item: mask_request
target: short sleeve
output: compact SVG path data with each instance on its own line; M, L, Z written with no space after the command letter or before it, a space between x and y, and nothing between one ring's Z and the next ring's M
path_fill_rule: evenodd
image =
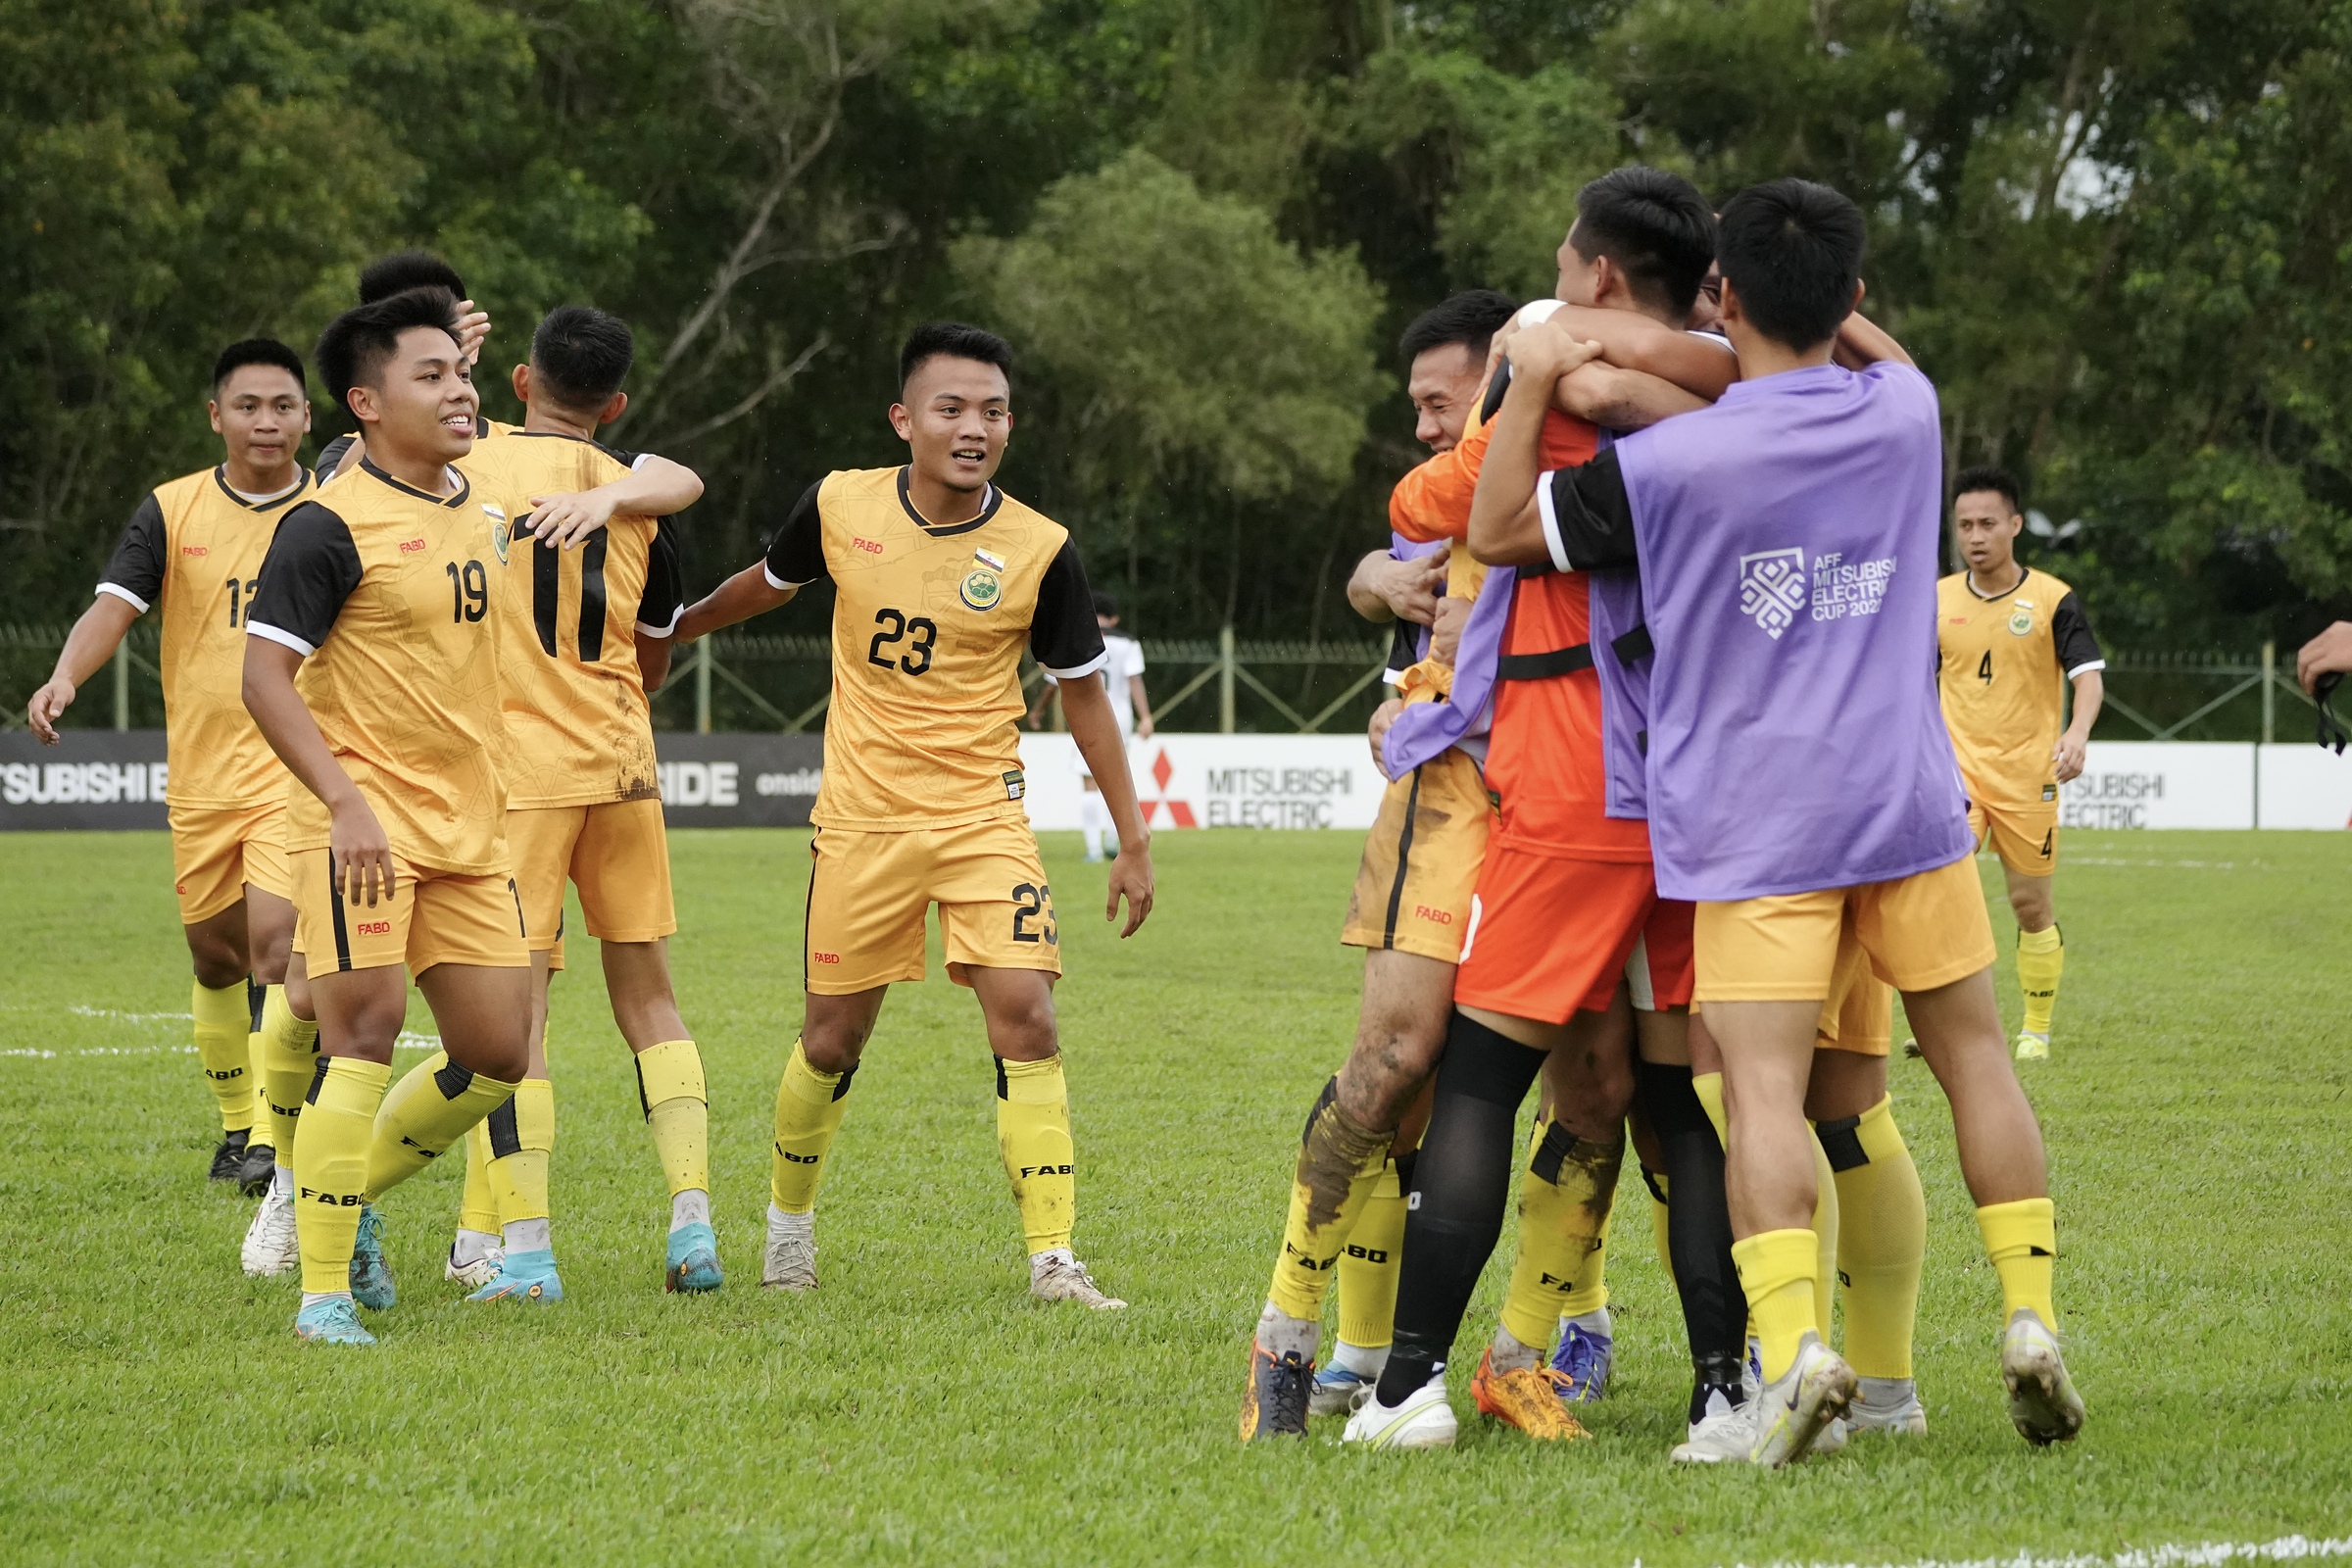
M325 642L342 608L361 581L362 567L349 528L339 514L317 502L307 502L293 509L279 524L262 565L260 585L247 615L247 633L288 646L308 658Z
M1616 448L1613 444L1588 464L1539 474L1537 496L1543 532L1553 565L1562 572L1631 564L1637 560L1630 499L1624 483Z
M1139 639L1125 639L1122 651L1124 660L1124 674L1129 677L1139 676L1146 672L1148 664Z
M158 500L152 491L133 513L101 578L97 591L122 599L143 613L161 597L165 570L170 557L167 529Z
M798 587L829 575L824 558L819 496L822 480L807 488L769 544L763 564L766 579L773 588Z
M1098 672L1109 658L1096 615L1093 599L1076 546L1066 538L1041 581L1030 632L1030 652L1040 666L1050 673L1064 680Z
M2105 662L2102 652L2077 595L2070 590L2061 600L2052 616L2053 639L2059 663L2066 677L2070 680L2085 672L2104 669Z
M315 466L316 476L321 482L334 475L343 459L355 442L355 435L347 433L331 440L320 450Z
M656 533L649 546L645 586L639 602L634 631L639 634L663 639L673 634L684 608L682 566L674 519L665 516L658 520Z

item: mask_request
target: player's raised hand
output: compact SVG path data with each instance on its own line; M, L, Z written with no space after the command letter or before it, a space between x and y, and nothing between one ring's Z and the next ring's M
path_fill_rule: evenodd
M2303 646L2297 657L2296 676L2298 683L2306 693L2312 693L2319 675L2331 672L2352 672L2352 621L2335 621Z
M1603 355L1603 346L1597 341L1579 339L1555 317L1525 328L1512 337L1505 351L1515 377L1535 377L1546 385Z
M1123 896L1127 905L1126 922L1119 934L1122 939L1133 935L1151 914L1154 897L1154 875L1147 840L1133 847L1123 846L1109 867L1105 921L1118 919L1120 902Z
M1400 698L1390 698L1377 707L1369 721L1367 737L1376 764L1386 775L1387 769L1384 749L1386 735L1406 706Z
M606 486L587 491L530 498L534 509L529 519L529 532L543 543L567 550L594 532L607 526L615 511L614 499L606 494Z
M490 329L490 319L487 314L478 309L472 300L459 302L460 317L456 328L456 335L464 363L470 368L478 363L481 349Z
M1443 593L1451 546L1427 555L1374 566L1370 583L1397 618L1425 625L1433 624L1438 609L1438 596Z
M394 894L394 869L388 838L365 799L354 789L347 798L330 808L330 860L337 886L352 906L364 903L372 907L380 902L390 902Z
M36 691L27 704L27 724L44 745L60 744L55 721L74 700L77 689L73 681L63 676L56 676Z

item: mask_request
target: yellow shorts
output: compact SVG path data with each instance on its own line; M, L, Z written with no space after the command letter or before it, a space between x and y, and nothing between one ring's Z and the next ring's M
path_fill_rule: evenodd
M1850 908L1853 931L1874 974L1904 992L1926 991L1958 981L1994 962L1991 927L1972 856L1900 879L1840 889L1698 905L1695 924L1696 995L1700 1001L1820 1001L1834 995L1841 929Z
M260 806L235 808L169 807L175 887L183 923L192 926L219 914L242 900L246 883L285 899L292 897L283 843L285 809L282 798Z
M677 930L661 800L645 799L581 806L510 809L507 825L529 949L553 954L552 966L560 969L566 879L578 887L587 931L598 940L630 943L654 941Z
M502 875L463 875L416 866L395 853L393 897L372 906L349 903L335 886L328 849L292 852L288 860L296 881L297 949L304 954L309 975L406 964L416 975L446 961L490 967L525 967L529 962L519 897L514 877Z
M1054 908L1033 833L1024 817L1000 817L953 827L888 832L820 829L814 834L807 919L806 989L814 994L845 995L925 976L925 912L936 903L951 979L968 985L965 966L1061 972Z
M1969 804L1969 825L1981 849L1988 840L2007 870L2026 876L2049 876L2054 871L2059 804L2056 800L2020 806L1988 806L1973 800Z
M1495 812L1476 760L1456 747L1448 749L1405 777L1388 784L1364 849L1341 939L1346 946L1405 952L1457 964L1470 924L1472 905Z
M1839 947L1833 975L1832 992L1823 1005L1817 1027L1816 1050L1832 1050L1882 1057L1890 1054L1892 1000L1891 987L1872 973L1868 955L1859 942L1850 908L1841 926Z

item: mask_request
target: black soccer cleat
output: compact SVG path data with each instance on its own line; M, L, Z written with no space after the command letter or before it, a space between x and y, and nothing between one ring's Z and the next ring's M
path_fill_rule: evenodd
M1256 1344L1253 1337L1250 1347L1250 1380L1240 1421L1240 1436L1244 1443L1274 1436L1304 1437L1315 1365L1290 1350L1279 1357Z
M272 1180L276 1161L274 1149L269 1145L255 1145L248 1142L241 1157L237 1180L240 1192L245 1198L259 1198L267 1192Z
M250 1136L248 1129L238 1129L224 1134L214 1154L210 1170L210 1180L218 1182L241 1182L244 1158Z

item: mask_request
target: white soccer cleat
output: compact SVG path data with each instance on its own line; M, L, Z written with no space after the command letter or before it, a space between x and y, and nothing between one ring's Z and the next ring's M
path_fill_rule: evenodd
M1913 1380L1861 1377L1857 1396L1843 1419L1853 1434L1882 1433L1911 1436L1926 1436L1928 1422Z
M760 1281L761 1287L797 1292L812 1290L818 1285L811 1218L806 1215L782 1216L770 1211Z
M1442 1371L1405 1398L1397 1407L1381 1405L1376 1393L1364 1397L1353 1411L1343 1434L1342 1442L1365 1444L1376 1449L1410 1449L1451 1446L1456 1440L1459 1425L1447 1399Z
M2085 1419L2084 1406L2067 1372L2054 1335L2031 1308L2020 1308L2011 1318L2004 1336L2001 1364L2011 1419L2022 1436L2037 1446L2074 1440Z
M1749 1461L1766 1468L1778 1468L1808 1456L1824 1429L1844 1413L1856 1394L1857 1377L1844 1360L1820 1343L1817 1334L1807 1330L1795 1358L1784 1376L1765 1386L1755 1404L1755 1431Z
M2050 1055L2050 1036L2046 1033L2020 1030L2014 1045L2014 1058L2020 1061L2046 1060Z
M1701 1418L1689 1426L1687 1441L1673 1449L1669 1459L1677 1464L1745 1462L1753 1446L1752 1400L1735 1407L1721 1391L1710 1391Z
M1031 1256L1032 1277L1030 1293L1033 1299L1043 1302L1074 1301L1096 1310L1121 1310L1128 1304L1125 1300L1107 1296L1097 1285L1088 1269L1066 1249L1056 1249Z
M273 1188L267 1193L243 1240L239 1255L244 1274L254 1278L276 1278L300 1267L300 1250L295 1209L292 1194L281 1194Z
M480 1246L479 1250L463 1250L460 1243L454 1241L445 1262L444 1279L458 1284L470 1293L486 1286L500 1274L504 1261L504 1247L495 1242Z

